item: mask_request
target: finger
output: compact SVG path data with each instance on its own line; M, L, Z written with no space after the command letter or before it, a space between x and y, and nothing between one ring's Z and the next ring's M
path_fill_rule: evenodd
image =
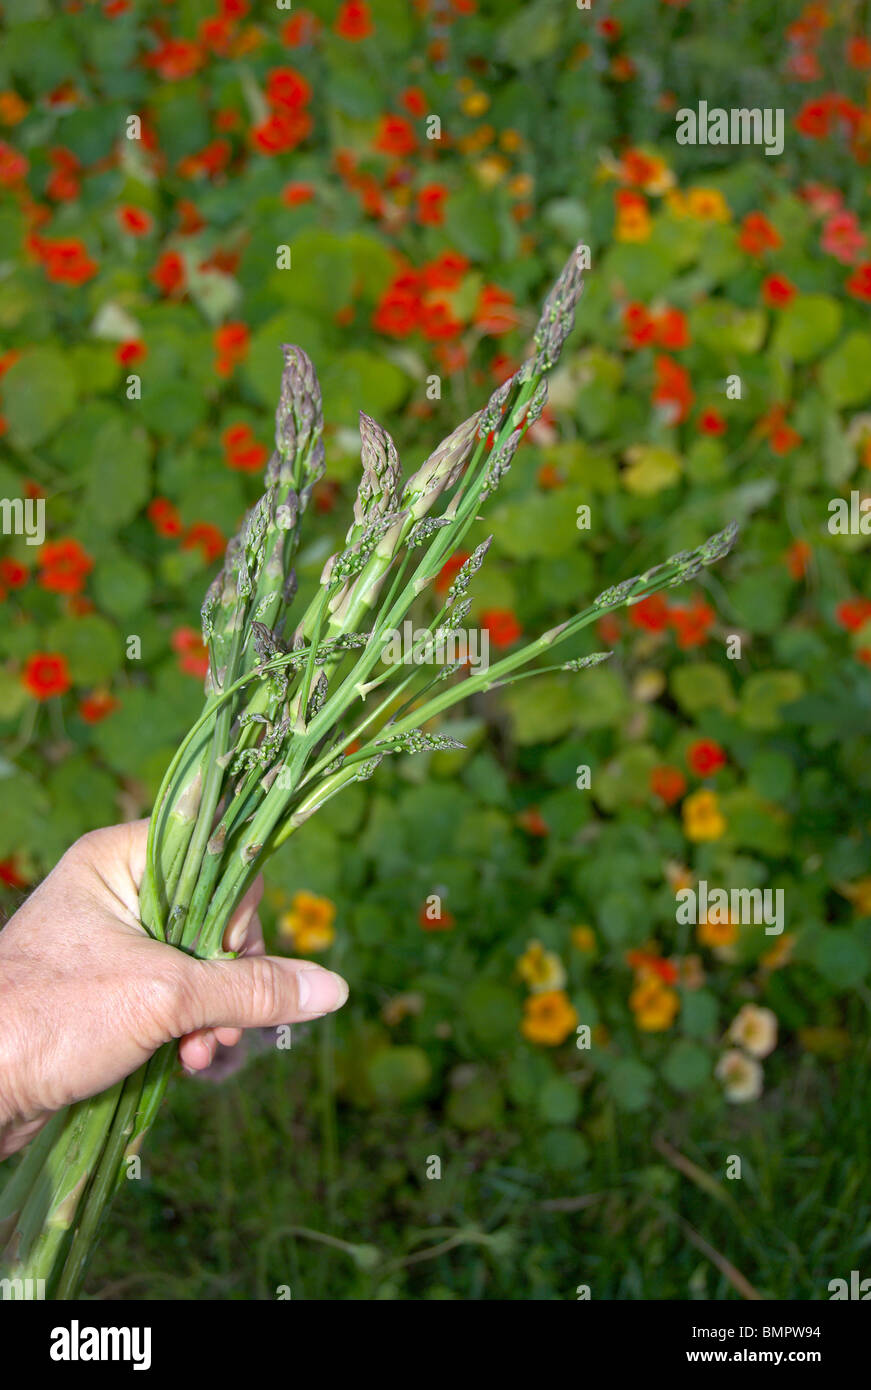
M226 1027L273 1027L283 1023L311 1020L340 1008L348 997L348 985L340 976L312 962L253 954L231 961L186 959L182 1010L185 1015L179 1033L189 1033L203 1028Z
M257 908L262 897L264 886L262 875L258 875L244 895L234 911L224 932L223 943L224 950L240 953L245 950L251 932L259 930L259 921L256 928L252 926L257 920L256 916Z
M215 1032L210 1028L196 1030L188 1034L181 1039L179 1045L179 1057L182 1064L188 1071L200 1071L206 1069L212 1062L217 1050L217 1038Z
M227 1027L216 1027L214 1031L218 1043L225 1047L232 1047L237 1045L240 1041L243 1035L243 1030L239 1028Z

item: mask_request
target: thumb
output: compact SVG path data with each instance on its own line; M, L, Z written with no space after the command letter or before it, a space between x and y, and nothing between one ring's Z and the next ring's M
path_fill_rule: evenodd
M187 957L183 980L181 1016L177 1021L177 1036L208 1027L266 1027L314 1019L340 1008L348 997L349 987L341 976L310 961L255 955L228 961L210 961Z

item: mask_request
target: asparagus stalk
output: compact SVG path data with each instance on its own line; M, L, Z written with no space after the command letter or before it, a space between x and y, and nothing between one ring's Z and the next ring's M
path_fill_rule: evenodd
M434 675L393 665L376 673L386 642L461 543L511 464L523 434L545 407L548 373L559 359L583 285L578 247L547 297L529 357L477 412L455 429L404 483L396 446L384 427L361 413L362 474L344 547L326 562L317 592L288 640L284 632L296 589L293 567L302 515L324 466L322 403L314 367L300 348L285 347L274 453L267 468L264 495L246 517L203 604L203 631L210 658L205 707L169 765L152 817L140 905L142 923L157 937L203 956L221 955L226 920L267 858L329 798L372 774L384 757L457 745L424 727L464 698L546 670L582 670L607 657L608 652L544 667L533 664L604 613L687 580L728 552L736 528L602 593L586 608L491 667L451 684L449 667ZM46 1277L61 1298L75 1295L109 1199L123 1172L123 1159L137 1150L159 1106L174 1065L175 1048L169 1044L128 1080L103 1096L73 1107L22 1165L23 1176L0 1198L0 1220L10 1234L3 1258L20 1277ZM463 563L440 609L426 622L427 641L443 625L459 628L469 609L468 589L487 555L488 538Z

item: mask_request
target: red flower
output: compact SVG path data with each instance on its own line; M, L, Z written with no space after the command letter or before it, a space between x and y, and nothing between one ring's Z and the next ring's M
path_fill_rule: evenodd
M439 184L427 184L417 192L416 211L416 217L418 222L423 225L441 225L444 220L444 205L448 192L447 188Z
M147 514L158 533L165 537L179 536L182 531L182 522L177 509L172 502L165 498L157 497L148 505Z
M657 328L655 319L651 316L645 306L638 302L630 302L623 311L623 326L632 346L640 348L652 344L656 339Z
M852 296L866 302L871 302L871 260L858 265L846 282L846 289Z
M432 932L437 931L449 930L455 926L455 918L449 911L440 905L436 916L428 915L430 911L428 904L424 903L420 910L418 920L420 925L424 930Z
M826 137L829 132L832 116L831 108L826 98L815 98L805 103L795 117L795 126L799 133L813 139L821 139Z
M537 807L533 806L519 813L517 817L517 824L529 834L538 837L545 837L550 834L550 829Z
M195 204L187 199L180 199L176 206L180 218L179 229L180 234L185 236L194 234L205 226L205 222Z
M21 588L27 583L29 576L29 570L25 565L11 557L3 557L0 561L0 581L5 589L15 590Z
M871 600L863 598L848 599L839 604L835 611L836 620L840 626L849 631L854 632L860 630L871 618Z
M251 141L260 152L269 155L274 155L294 149L311 133L312 121L308 112L301 108L287 108L273 113L263 122L251 130Z
M665 356L657 356L655 363L656 378L653 395L654 404L662 408L669 423L676 424L686 419L694 398L689 375L684 367Z
M417 140L413 128L405 117L389 113L381 116L375 142L375 148L384 153L399 157L407 156L417 148Z
M626 952L625 961L633 970L653 973L661 979L664 983L672 985L678 982L679 976L679 970L673 963L650 951L634 949Z
M692 771L701 777L708 777L725 765L727 761L726 755L718 743L711 739L700 739L693 743L687 751L687 762Z
M871 68L871 41L862 35L849 38L846 49L846 59L849 66L861 70Z
M153 226L152 217L142 209L131 205L124 205L118 209L116 214L122 230L133 236L141 236L147 234Z
M199 548L206 562L211 563L223 553L226 542L224 537L220 530L211 523L203 522L196 522L188 530L182 543L182 548L186 550Z
M186 278L186 273L184 261L178 252L166 250L161 256L151 273L151 280L165 296L169 296L184 289Z
M20 873L17 867L15 856L0 860L0 882L12 889L21 889L27 886L27 880Z
M46 186L46 194L57 201L69 201L78 197L80 189L79 174L82 168L79 159L70 151L62 147L56 147L49 152L49 158L54 168Z
M449 305L441 301L423 303L421 307L421 314L420 325L425 336L430 340L447 339L453 338L463 331L463 323L455 317Z
M70 687L71 683L66 658L60 653L36 653L28 658L22 673L22 682L29 693L39 700L47 699L65 693Z
M688 784L682 772L677 768L667 765L659 765L650 772L650 788L653 794L661 799L667 805L671 805L683 795Z
M345 0L341 7L334 25L334 31L341 37L347 40L355 42L369 37L374 31L369 5L363 0Z
M380 332L388 336L402 338L410 336L421 325L423 308L419 294L415 291L399 289L394 286L385 290L373 315L373 326Z
M469 267L469 261L458 252L446 251L433 261L425 264L421 272L425 285L430 289L453 289L459 285Z
M715 408L709 408L701 412L698 421L698 427L702 433L716 436L725 433L727 429L727 424L723 416Z
M307 105L311 98L311 86L304 76L292 68L276 68L269 74L266 91L267 98L272 105L283 108L294 109Z
M789 572L793 579L798 580L805 575L812 552L811 548L808 542L801 540L797 540L790 546L784 558Z
M179 655L179 670L203 680L209 669L209 656L198 632L189 627L181 627L174 632L171 639L172 648Z
M287 206L292 207L301 205L313 199L315 190L313 185L305 182L288 182L281 191L281 200Z
M227 428L222 436L226 462L230 468L238 471L249 472L260 471L268 457L268 449L257 442L250 424L238 423Z
M671 350L680 350L690 345L690 339L688 324L685 317L679 310L672 308L667 308L655 318L656 341L661 347Z
M98 690L85 697L79 702L78 711L81 718L88 724L95 724L101 721L120 707L120 702L108 692L103 690Z
M283 26L281 32L281 41L290 48L296 48L313 42L319 32L321 21L308 10L299 10Z
M420 87L411 87L404 90L400 95L400 102L408 113L414 117L421 117L426 113L427 103L425 94Z
M669 618L669 610L667 602L658 593L643 599L629 607L628 616L630 624L637 628L653 632L663 631L667 627Z
M607 18L597 21L596 27L599 34L611 41L616 40L620 35L622 31L622 26L618 20L611 18Z
M216 354L215 370L218 375L225 377L231 375L236 365L244 361L248 354L250 343L250 335L247 325L243 322L237 321L228 323L215 330L213 341Z
M93 568L94 562L77 540L71 538L44 544L40 550L38 560L40 568L38 582L41 587L53 593L77 594L84 586L87 576Z
M204 55L199 45L190 40L178 39L165 39L159 48L143 57L143 65L154 69L166 80L181 80L192 75L201 67L204 61Z
M708 630L715 620L715 612L700 598L695 598L689 607L676 606L671 609L670 616L671 625L675 628L677 642L679 647L686 649L704 644L708 636Z
M621 638L621 627L619 619L616 615L611 613L603 615L596 625L596 630L598 635L605 644L613 644Z
M866 250L867 242L855 213L847 210L841 210L828 218L823 227L821 242L821 249L844 264L855 264Z
M488 632L493 645L497 647L509 647L522 635L523 630L513 612L509 609L494 608L486 610L481 614L481 624Z
M785 307L793 300L796 294L796 287L787 277L777 274L772 274L765 279L762 287L763 299L766 305L771 308Z
M133 339L125 341L119 344L115 351L115 358L121 366L128 366L144 360L147 355L147 347L142 341Z
M513 296L510 292L492 284L486 284L481 288L473 317L474 322L481 333L496 336L509 332L519 324L519 317Z
M28 160L5 141L0 140L0 186L11 188L23 181L29 169Z
M750 255L761 256L768 249L778 249L782 244L782 239L776 229L761 212L752 212L747 214L743 220L739 237L739 246Z
M437 593L446 593L449 589L462 565L469 559L469 552L460 551L450 556L441 569L434 582L434 588Z
M77 238L65 238L53 240L34 237L34 242L37 253L42 261L47 277L54 282L76 286L83 284L97 274L99 267L96 261L91 259L83 242Z

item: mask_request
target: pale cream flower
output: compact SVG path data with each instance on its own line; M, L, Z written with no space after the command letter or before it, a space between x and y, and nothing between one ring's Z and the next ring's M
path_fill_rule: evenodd
M749 1003L742 1007L730 1026L727 1035L729 1040L737 1044L752 1056L758 1058L764 1058L772 1052L777 1042L778 1023L776 1015L769 1009Z
M715 1075L723 1084L726 1097L732 1103L743 1103L758 1099L763 1089L763 1071L759 1062L737 1049L730 1049L722 1055L715 1069Z

